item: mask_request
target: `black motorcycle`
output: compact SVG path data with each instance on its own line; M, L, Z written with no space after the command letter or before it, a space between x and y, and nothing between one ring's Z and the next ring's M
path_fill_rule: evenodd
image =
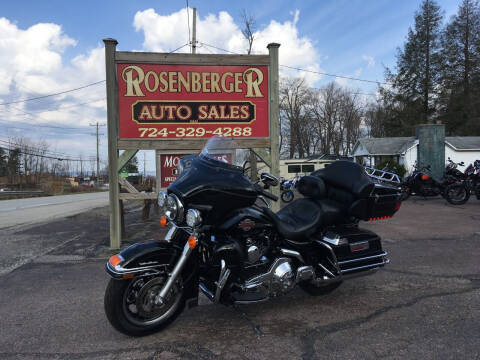
M166 215L160 219L163 226L168 221L170 228L164 240L136 243L110 258L106 265L107 273L112 277L105 292L105 311L110 323L118 330L129 335L140 336L160 330L175 319L185 307L192 307L198 304L199 289L213 302L227 305L255 303L288 293L298 285L311 295L322 295L332 291L351 275L367 274L389 262L378 235L370 231L359 228L358 222L391 218L400 206L398 189L372 183L361 165L347 161L338 161L299 180L298 191L305 197L296 199L275 213L268 207L259 205L259 197L277 201L277 197L267 191L269 187L278 185L278 179L264 172L261 177L263 186L253 183L243 175L242 168L216 160L214 155L223 149L235 149L231 139L211 138L199 156L190 155L180 161L178 178L168 187L168 192L159 192L158 203Z
M471 163L465 170L463 174L462 172L463 177L462 181L458 183L453 184L447 187L445 191L445 196L446 200L452 204L456 205L460 205L466 203L470 197L472 191L480 201L480 160L476 160L473 165Z
M460 170L456 169L458 165L463 166L463 163L455 163L448 157L448 163L446 167L444 177L439 181L438 181L428 174L431 170L430 165L426 166L422 166L415 164L413 172L402 180L401 186L402 192L402 200L406 200L412 195L418 195L424 197L434 197L440 195L444 198L446 188L451 185L458 183L464 178L464 174Z

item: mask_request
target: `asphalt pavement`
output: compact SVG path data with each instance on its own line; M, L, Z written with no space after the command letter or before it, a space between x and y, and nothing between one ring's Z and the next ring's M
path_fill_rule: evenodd
M312 297L299 290L264 303L235 308L210 304L202 297L201 306L184 312L173 324L163 331L143 338L128 337L117 332L110 326L103 313L103 294L108 278L104 271L104 263L110 254L108 248L108 222L106 209L98 209L65 219L21 229L8 229L0 234L0 245L8 237L13 248L18 242L45 243L54 250L24 258L24 264L10 271L1 265L7 255L0 248L0 269L5 270L0 277L0 359L363 359L480 359L480 202L475 200L455 208L441 199L418 200L414 198L404 203L398 214L392 220L363 224L381 235L391 260L390 265L372 275L347 281L331 294L321 297ZM155 218L147 222L140 222L140 212L133 207L126 217L128 242L162 237Z

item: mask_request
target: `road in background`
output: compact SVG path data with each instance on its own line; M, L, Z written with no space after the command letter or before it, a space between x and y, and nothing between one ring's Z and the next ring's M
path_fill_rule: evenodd
M69 195L7 200L0 201L0 229L11 226L31 224L67 217L87 211L94 208L108 205L108 192L95 192L93 193L88 193Z

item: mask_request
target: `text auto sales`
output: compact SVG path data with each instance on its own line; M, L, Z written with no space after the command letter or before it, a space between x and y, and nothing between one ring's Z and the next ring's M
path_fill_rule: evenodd
M215 72L200 72L188 71L183 73L178 71L145 72L140 66L131 65L122 70L122 77L126 85L125 97L145 97L147 93L174 93L178 92L197 93L243 93L244 98L260 98L265 97L260 88L264 78L263 73L257 68L249 68L242 72L226 72L222 74ZM222 122L249 123L255 120L255 105L248 101L172 101L140 100L132 105L132 118L139 123L191 123L198 122L209 123Z

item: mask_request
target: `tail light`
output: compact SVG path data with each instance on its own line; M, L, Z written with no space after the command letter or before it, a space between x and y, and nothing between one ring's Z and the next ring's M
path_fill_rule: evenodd
M425 181L430 179L430 176L426 175L422 175L421 178L421 180Z
M383 216L379 217L373 217L368 220L370 221L375 221L388 219L392 217L393 216Z

